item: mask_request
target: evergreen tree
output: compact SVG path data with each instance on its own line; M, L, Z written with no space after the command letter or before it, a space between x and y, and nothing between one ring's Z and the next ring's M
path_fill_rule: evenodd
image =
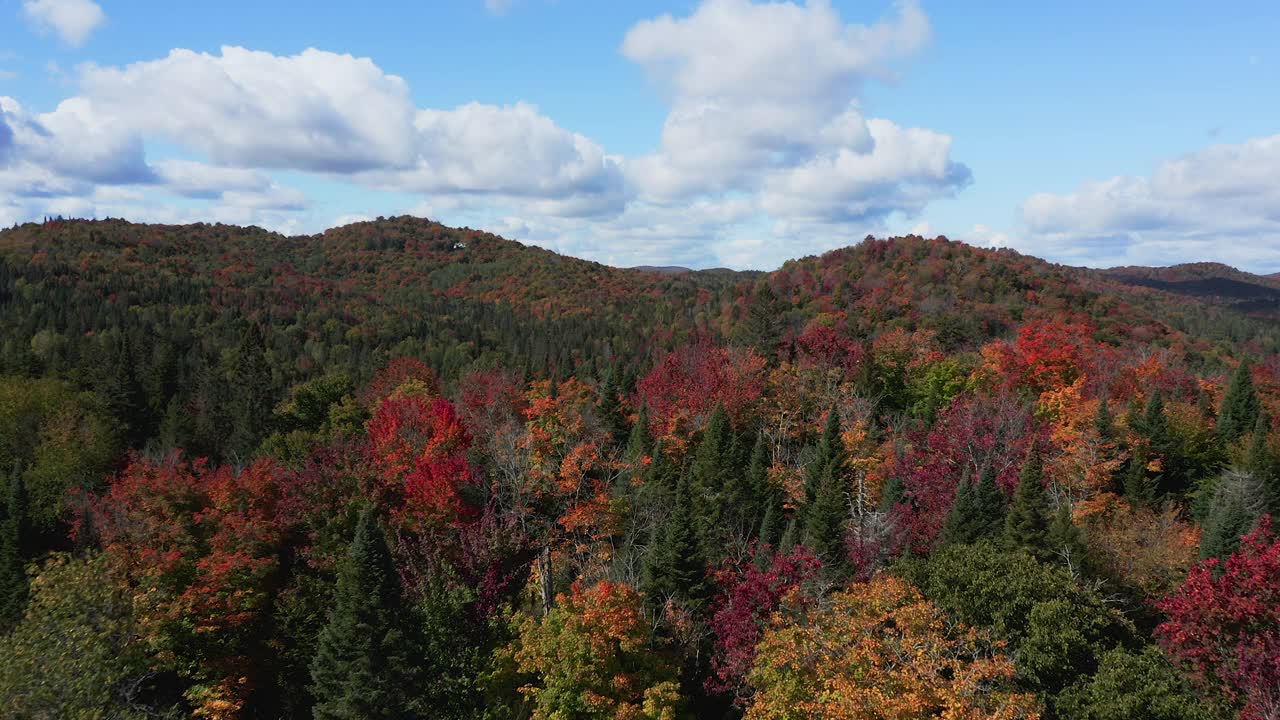
M1004 530L1005 498L996 481L994 466L988 465L982 471L979 481L975 484L962 482L958 488L955 503L944 524L942 538L943 544L969 544L998 537Z
M1114 441L1116 436L1114 421L1106 398L1104 393L1104 397L1100 400L1094 422L1094 427L1100 439L1104 441Z
M266 347L261 327L255 323L250 325L235 353L230 375L232 423L229 441L230 450L238 454L241 460L247 460L257 448L258 444L266 435L274 404L274 398L271 369L266 356Z
M815 498L805 515L804 543L823 562L823 575L829 580L836 581L848 576L849 562L845 541L850 512L844 473L833 463L828 463Z
M107 351L106 357L98 369L97 391L106 399L109 412L123 424L123 436L130 447L137 447L147 438L151 424L144 390L137 373L138 364L135 360L128 334L122 331Z
M1271 515L1274 521L1280 522L1280 469L1269 443L1269 425L1264 414L1260 414L1254 430L1245 465L1260 486L1264 512Z
M25 572L29 527L28 500L22 475L16 468L9 483L4 505L4 512L0 519L0 631L5 630L20 619L27 602L28 582Z
M742 344L752 347L772 365L777 361L783 326L782 321L783 307L767 280L759 285L749 306L742 324L739 328L739 339Z
M722 545L728 486L732 484L730 478L740 473L733 433L728 416L723 407L718 405L712 413L695 453L690 473L691 512L707 557L712 557Z
M647 406L641 405L638 411L636 421L631 430L628 440L625 456L629 462L635 463L645 456L651 456L653 452L653 439L649 427Z
M1089 553L1080 529L1073 521L1069 506L1063 503L1054 514L1048 530L1047 541L1053 559L1068 562L1074 567L1080 569L1088 568Z
M1134 448L1128 462L1122 482L1123 495L1134 505L1152 505L1155 501L1155 485L1147 469L1148 461L1144 450L1140 447Z
M1241 537L1253 529L1264 510L1262 489L1256 479L1250 474L1233 471L1227 471L1216 485L1201 540L1201 557L1225 559L1239 547Z
M615 368L607 373L599 394L597 405L597 412L600 424L602 428L615 445L620 445L628 440L628 430L621 402L619 398L619 389L616 380L618 372Z
M1006 518L1005 533L1006 543L1013 549L1023 549L1041 561L1049 559L1052 553L1048 540L1050 515L1049 499L1044 486L1043 463L1039 451L1032 449L1023 467L1010 509Z
M349 552L340 565L331 615L319 638L317 651L311 666L315 704L312 715L318 720L359 720L381 718L412 717L408 695L414 684L409 669L413 661L409 637L403 630L409 610L405 605L400 583L385 535L370 507L361 514Z
M846 460L843 444L840 435L840 420L838 409L833 405L829 410L823 434L819 443L816 456L808 465L805 479L806 505L811 505L815 499L829 465L835 466L837 472L841 472Z
M1261 404L1254 386L1250 366L1246 362L1241 362L1231 380L1222 401L1218 422L1218 433L1225 443L1232 443L1254 428L1261 412Z
M880 498L878 508L880 512L887 513L891 512L896 506L904 501L905 497L905 488L902 480L899 475L895 474L888 478L881 490Z
M782 541L782 536L784 532L785 515L780 496L776 493L771 493L764 497L764 509L758 533L758 538L761 543L775 547L779 547Z
M690 482L687 475L682 475L679 481L673 508L666 521L660 529L646 560L644 571L645 588L650 601L660 604L672 596L698 608L710 595L710 586L706 577L706 564L691 512Z

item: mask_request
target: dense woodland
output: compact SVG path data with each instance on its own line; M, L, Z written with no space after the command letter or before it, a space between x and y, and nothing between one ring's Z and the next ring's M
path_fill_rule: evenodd
M159 226L53 219L0 233L0 703L10 718L481 718L504 719L853 718L1249 720L1280 719L1280 539L1268 518L1280 515L1280 281L1213 265L1088 271L936 238L896 237L789 262L774 273L662 272L609 268L475 232L402 216L296 237L225 225Z

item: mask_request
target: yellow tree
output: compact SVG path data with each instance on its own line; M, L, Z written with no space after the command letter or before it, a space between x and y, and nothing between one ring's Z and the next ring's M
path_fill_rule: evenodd
M745 717L751 720L829 719L834 720L910 720L920 718L946 718L950 720L1031 720L1039 718L1039 705L1032 695L1009 690L1015 667L983 634L950 621L942 611L921 596L910 584L896 577L883 575L830 597L828 602L792 617L778 616L759 644L756 661L748 679L757 693Z

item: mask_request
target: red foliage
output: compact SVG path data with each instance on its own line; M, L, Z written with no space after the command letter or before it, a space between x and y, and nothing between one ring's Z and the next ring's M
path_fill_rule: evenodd
M369 385L360 395L360 403L371 410L382 400L388 397L398 388L407 382L417 381L423 384L431 395L439 395L439 382L436 373L422 361L407 357L399 357L390 361L386 367L378 371Z
M1045 443L1046 429L1033 421L1031 407L1011 392L1000 392L993 396L961 396L945 411L933 429L922 438L917 439L911 449L899 457L889 473L898 475L902 482L907 503L895 513L899 545L924 553L931 548L953 503L955 490L962 477L978 478L986 464L993 464L996 470L997 482L1006 493L1013 493L1022 463L1032 442Z
M768 569L762 569L749 560L723 567L716 572L715 579L722 590L710 624L715 635L715 649L712 658L713 676L706 680L707 688L713 692L733 694L738 704L745 700L746 678L755 660L757 645L769 618L786 596L816 574L822 563L801 545L787 554L774 554Z
M1240 548L1222 566L1213 558L1193 569L1180 589L1159 603L1158 607L1170 617L1155 630L1158 641L1171 654L1183 662L1203 681L1217 686L1241 706L1243 720L1259 720L1280 716L1280 540L1272 533L1269 520L1264 518L1257 529L1243 538Z
M998 351L1001 377L1011 386L1025 387L1037 392L1064 387L1071 384L1079 377L1092 374L1100 348L1092 338L1094 328L1088 323L1057 320L1039 320L1025 323L1019 330L1013 345L1001 345Z
M796 340L797 345L804 354L818 363L851 371L858 367L865 360L866 350L863 345L843 334L829 323L811 322Z
M645 376L636 384L642 402L648 406L650 421L657 434L666 434L684 420L697 427L706 419L719 403L736 423L743 418L762 393L766 377L764 359L751 350L727 349L704 340L696 344L682 347L668 354Z
M461 494L462 489L473 482L474 474L466 455L470 442L470 437L451 403L443 398L430 399L419 396L390 397L381 404L368 424L370 452L377 470L378 482L374 495L395 520L415 530L445 526L470 514Z

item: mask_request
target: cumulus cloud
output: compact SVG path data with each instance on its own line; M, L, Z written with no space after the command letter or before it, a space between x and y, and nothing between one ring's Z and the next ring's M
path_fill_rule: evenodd
M639 23L628 32L620 51L648 70L671 104L658 152L628 162L629 176L645 197L659 201L675 201L692 193L763 192L763 207L772 214L856 218L894 211L912 212L935 195L948 194L968 181L968 169L949 160L950 138L927 130L903 130L886 120L866 119L857 100L867 80L892 76L891 63L916 52L932 34L927 18L914 2L899 3L893 16L873 25L846 24L828 2L756 4L747 0L708 0L687 18L667 16Z
M313 49L287 56L235 47L212 53L178 49L161 58L120 66L84 65L76 73L77 92L48 113L29 113L7 98L0 105L0 188L23 188L23 196L81 211L134 210L144 201L103 196L104 189L133 188L206 204L218 218L299 212L310 207L306 195L274 182L273 172L298 172L381 191L412 194L420 207L446 214L439 219L502 230L556 249L621 264L670 263L761 267L834 246L918 214L930 201L953 194L970 181L969 169L952 159L949 135L865 115L860 99L865 83L894 77L894 63L917 52L930 38L929 20L913 1L903 1L878 24L849 24L824 0L806 3L707 0L689 15L641 21L626 34L619 51L649 73L670 106L655 152L626 158L559 124L529 103L467 104L452 108L417 107L406 81L367 59ZM154 147L177 148L165 157L148 156ZM171 216L157 211L137 217Z
M1238 143L1216 145L1161 163L1150 176L1120 176L1084 184L1074 192L1064 194L1040 193L1027 198L1020 207L1020 218L1026 232L1019 244L1024 249L1091 264L1150 263L1162 264L1209 259L1271 269L1280 267L1280 138L1279 134Z
M105 22L106 16L100 6L92 0L24 0L22 10L29 23L43 31L53 31L65 42L73 46L82 46L91 33Z

